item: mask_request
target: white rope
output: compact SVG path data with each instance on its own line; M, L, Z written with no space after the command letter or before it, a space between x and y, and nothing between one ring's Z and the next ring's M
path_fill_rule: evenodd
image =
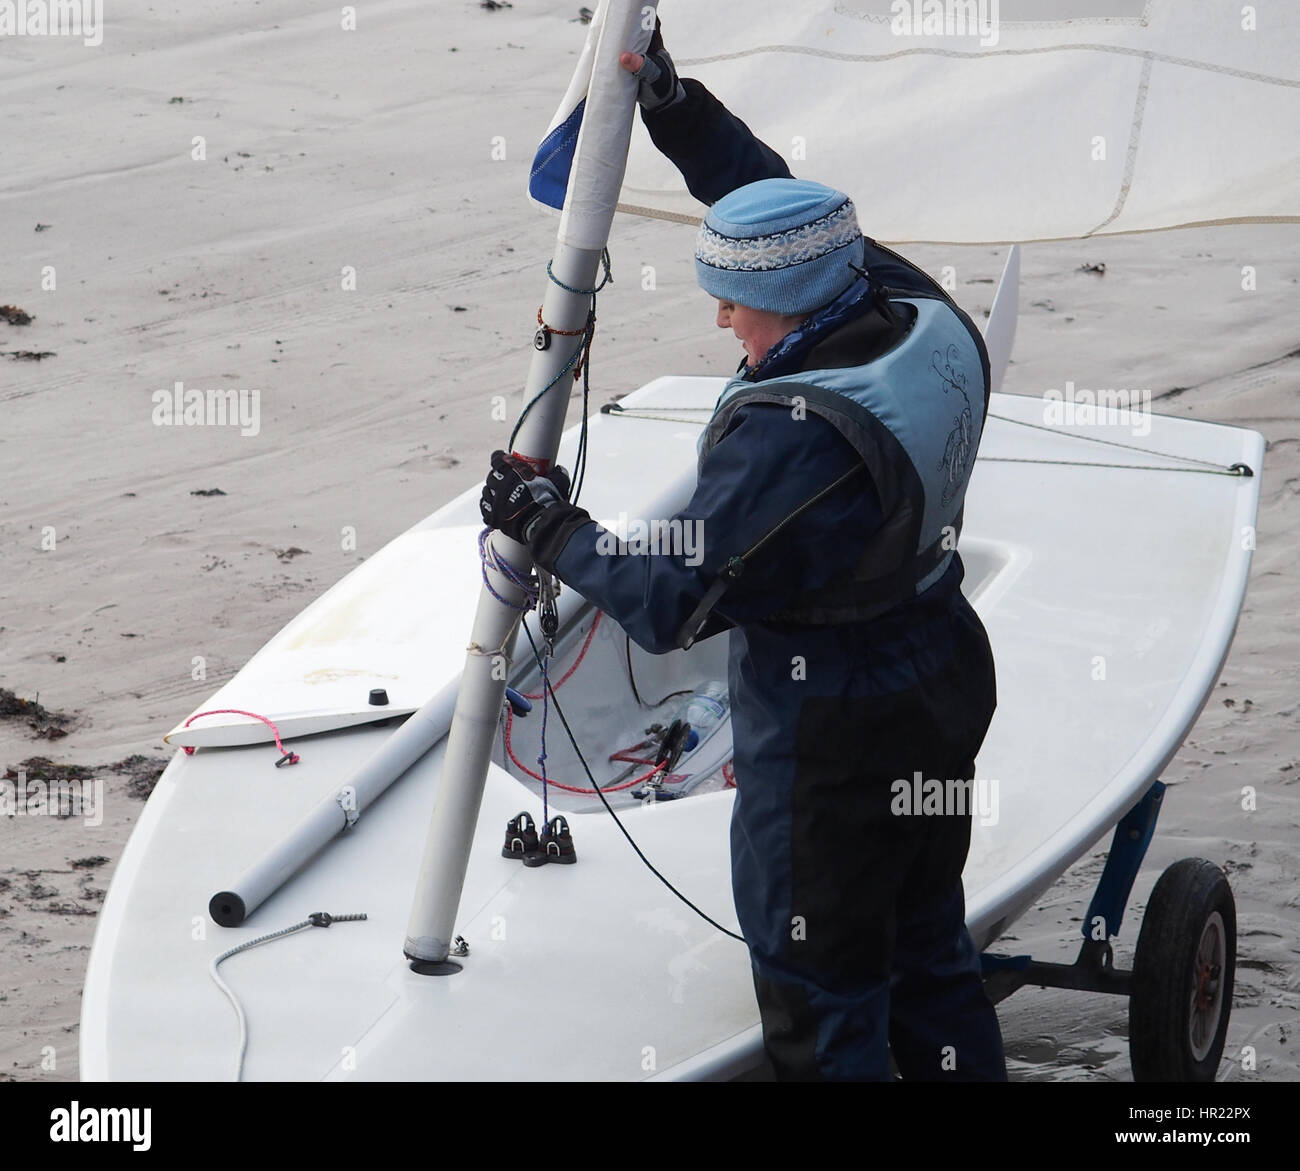
M1223 470L1222 465L1202 459L1121 442L1112 439L1069 431L1045 424L1035 423L989 411L988 418L1046 432L1051 434L1100 444L1121 449L1199 465L1205 469ZM1003 462L1011 462L1008 457L985 457ZM1074 464L1078 461L1032 461L1037 462L1057 462ZM1125 467L1130 465L1095 465ZM1188 470L1184 469L1156 469L1151 470Z
M231 989L220 976L217 969L221 963L239 953L297 932L311 926L328 926L333 922L363 920L368 917L363 913L335 916L319 912L296 924L245 942L229 949L214 958L210 965L210 976L230 1002L236 1014L239 1025L239 1045L233 1081L241 1082L247 1045L247 1020L239 1000Z
M1184 472L1196 471L1211 474L1238 476L1247 474L1237 470L1238 464L1228 468L1207 460L1116 441L1111 439L1083 434L998 414L990 410L988 418L1047 432L1054 435L1093 442L1120 449L1198 465L1192 468L1176 468L1154 465L1140 465L1057 459L1042 459L1015 457L977 456L977 462L1005 462L1067 466L1111 468L1130 470ZM648 412L709 410L714 409L688 406L623 408L610 403L605 413L617 417L699 424L699 420Z

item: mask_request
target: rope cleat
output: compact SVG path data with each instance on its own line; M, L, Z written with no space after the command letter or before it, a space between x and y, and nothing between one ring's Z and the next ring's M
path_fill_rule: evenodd
M527 864L536 865L528 859L538 857L540 848L538 835L535 824L530 814L524 811L508 821L502 853L505 858L523 861Z
M645 803L650 803L675 800L681 798L682 794L669 791L664 788L664 781L662 775L657 775L644 785L631 791L632 797Z
M698 737L689 723L680 719L674 719L662 737L657 753L655 763L659 766L662 774L670 774L675 768L683 754L698 743ZM693 734L695 739L691 741Z
M545 824L540 836L538 852L532 856L524 856L523 861L526 866L540 866L549 863L572 864L577 861L575 848L567 819L562 815L558 815Z

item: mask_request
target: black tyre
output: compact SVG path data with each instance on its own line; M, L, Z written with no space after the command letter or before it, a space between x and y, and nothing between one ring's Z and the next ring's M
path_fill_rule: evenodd
M1223 1049L1231 1011L1236 952L1235 902L1222 869L1203 859L1183 859L1168 867L1157 882L1144 915L1136 949L1130 1003L1130 1050L1134 1081L1214 1082Z

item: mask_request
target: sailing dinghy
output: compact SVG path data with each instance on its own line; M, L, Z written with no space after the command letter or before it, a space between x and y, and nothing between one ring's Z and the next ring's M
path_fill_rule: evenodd
M106 896L87 973L81 1031L82 1077L121 1080L389 1080L714 1078L741 1075L763 1061L747 951L735 937L728 856L730 724L713 684L725 678L726 642L718 637L654 657L569 589L556 597L546 710L534 646L544 642L538 615L519 616L530 589L498 565L528 572L518 545L480 546L479 482L392 542L297 616L204 706L167 736L178 749L143 811ZM1120 820L1142 810L1148 839L1160 774L1193 724L1225 660L1247 583L1264 439L1250 430L1153 415L1140 442L1109 420L1047 425L1041 400L995 393L967 503L961 550L967 591L998 656L999 707L979 759L979 776L996 782L997 807L977 810L965 878L969 929L987 949L1046 888ZM525 394L540 404L519 429L514 448L574 468L585 451L582 505L612 528L618 516L672 517L695 487L696 441L724 379L662 376L561 435L565 401L548 405L545 390L572 369L572 349L536 356ZM556 329L582 329L621 176L583 162L626 151L633 98L615 50L645 46L640 5L612 2L597 11L572 91L585 106L545 308ZM1216 1064L1231 997L1231 923L1216 909L1196 940L1193 991L1214 1013L1197 1060ZM527 866L511 855L521 812L564 819L576 849L576 864ZM985 330L998 386L1009 357L1017 314L1018 252L1013 247ZM707 698L717 717L675 748L671 768L655 772L666 729ZM546 713L546 815L536 770ZM1105 917L1110 937L1119 930L1112 890ZM1006 991L1033 975L1008 976L990 965ZM646 862L704 913L686 907ZM1106 684L1088 667L1104 656ZM607 794L595 796L582 761Z

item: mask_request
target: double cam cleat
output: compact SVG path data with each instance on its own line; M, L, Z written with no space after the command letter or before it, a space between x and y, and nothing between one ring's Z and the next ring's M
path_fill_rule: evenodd
M576 862L576 853L567 819L561 814L548 821L539 835L532 817L526 812L521 812L508 822L502 853L502 857L522 861L525 866L536 867L549 863L570 864Z

